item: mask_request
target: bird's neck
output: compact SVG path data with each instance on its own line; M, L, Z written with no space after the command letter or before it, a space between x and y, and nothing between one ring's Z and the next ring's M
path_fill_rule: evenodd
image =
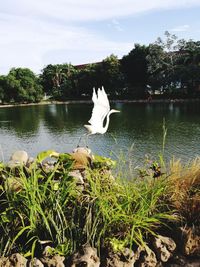
M112 113L112 110L110 110L108 114L106 116L106 124L104 128L103 127L104 130L104 134L107 130L109 125L110 118L110 114Z

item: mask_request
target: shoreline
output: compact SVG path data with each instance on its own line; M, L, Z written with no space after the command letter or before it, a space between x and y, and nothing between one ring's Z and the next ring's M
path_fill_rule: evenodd
M196 102L200 102L200 99L196 99L192 98L194 99L154 99L150 100L146 99L132 100L127 99L119 100L121 99L114 100L110 100L110 103L151 103L183 103ZM69 100L65 101L48 101L36 103L27 103L9 104L0 104L0 108L14 107L27 106L47 105L56 104L91 104L92 102L92 100Z

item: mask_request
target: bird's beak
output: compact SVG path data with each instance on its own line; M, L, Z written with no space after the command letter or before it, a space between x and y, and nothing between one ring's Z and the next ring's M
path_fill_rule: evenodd
M121 111L113 109L112 108L113 113L117 113L121 112Z

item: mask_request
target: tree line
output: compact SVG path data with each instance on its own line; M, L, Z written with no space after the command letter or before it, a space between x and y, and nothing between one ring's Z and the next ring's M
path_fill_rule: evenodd
M116 99L133 99L146 98L152 95L158 98L179 98L200 97L200 41L178 39L176 35L165 32L164 38L158 38L155 42L148 45L135 44L133 49L121 59L112 54L101 62L76 66L69 64L50 64L44 67L40 75L35 75L29 68L12 68L7 75L0 75L0 101L3 103L20 103L39 102L43 98L45 93L55 100L80 99L86 99L91 98L92 88L104 86L111 98Z

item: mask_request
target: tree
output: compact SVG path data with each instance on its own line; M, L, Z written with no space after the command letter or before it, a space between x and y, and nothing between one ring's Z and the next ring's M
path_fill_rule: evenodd
M176 36L169 33L170 32L165 32L165 40L158 38L156 42L149 45L149 54L147 55L148 67L149 78L148 82L152 90L158 89L163 91L171 97L175 96L175 97L179 96L184 97L188 92L191 96L195 90L199 88L200 80L200 72L199 68L200 56L200 42L195 42L191 40L187 41L183 39L179 40Z
M127 84L128 90L128 94L138 97L144 97L146 90L148 76L147 69L147 60L146 58L148 53L148 49L149 48L144 45L135 44L135 48L134 49L130 51L130 53L122 58L121 63L122 73L123 71Z
M80 69L78 69L77 76L77 85L78 91L82 96L84 95L86 96L91 95L92 89L93 87L98 88L102 88L100 87L104 86L107 93L115 97L116 95L120 95L124 84L123 85L124 80L123 75L120 69L120 62L118 58L114 55L112 54L101 62L90 64L83 66L82 65Z
M149 45L149 52L147 56L148 66L148 70L149 78L148 83L152 90L156 90L169 91L177 86L177 75L176 71L178 54L177 51L178 45L177 36L173 35L166 31L164 40L158 37L155 43Z
M5 100L5 76L1 75L3 76L0 76L0 101L3 103Z
M198 93L199 95L200 83L200 41L194 42L196 41L190 40L189 41L181 42L179 46L180 52L180 58L179 62L180 64L180 73L182 84L183 87L188 89L187 90L189 95L194 95Z
M69 97L73 95L74 93L75 82L76 76L75 77L76 72L75 68L70 64L63 64L51 65L51 64L44 68L40 77L41 81L41 83L43 86L45 92L51 95L55 98L57 99L61 99Z
M76 95L80 97L80 96L85 97L91 96L93 86L94 87L100 87L103 85L101 76L101 72L99 72L99 69L101 69L101 63L95 63L93 64L89 64L77 69L77 74L76 78L77 78L76 90L77 94Z
M55 65L49 64L42 70L42 74L40 76L41 82L43 86L45 92L50 94L54 94L56 92L54 91L59 91L60 86L65 75L64 71L63 73L62 65L59 64Z
M124 80L124 75L121 70L121 65L119 60L118 57L112 54L111 55L102 61L101 67L101 71L102 83L105 87L107 92L115 97L117 95L121 95L125 86Z
M39 84L39 80L32 71L27 68L14 68L10 70L9 74L5 77L4 86L5 97L4 98L6 102L14 101L15 102L37 102L41 100L43 96L43 93L41 85Z
M147 65L148 79L147 83L152 91L159 90L160 90L164 87L165 89L165 61L166 55L164 50L163 47L156 43L154 43L149 45L149 52L146 58L148 63Z

